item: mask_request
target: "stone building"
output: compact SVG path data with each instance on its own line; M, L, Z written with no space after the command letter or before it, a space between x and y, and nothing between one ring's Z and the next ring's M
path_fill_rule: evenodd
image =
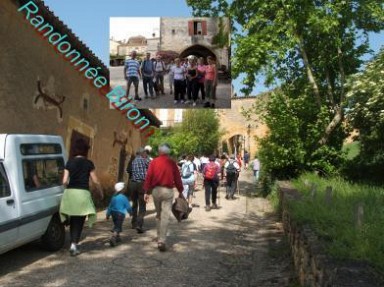
M156 54L160 49L160 37L155 37L155 35L154 34L152 38L147 38L147 47L146 52L149 52L151 54L151 58L156 56Z
M183 115L184 109L153 109L151 110L162 123L161 128L165 128L172 127L176 124L181 123L183 119Z
M249 151L252 157L257 153L258 147L257 138L261 138L265 136L268 130L264 123L257 121L247 121L242 112L244 108L249 108L260 99L259 95L254 97L242 97L232 98L231 109L222 109L217 111L223 132L221 139L221 143L218 148L219 153L226 152L230 154L239 153L243 154L245 150Z
M162 17L160 20L160 32L161 38L160 42L161 50L172 50L178 52L181 57L186 57L189 55L193 55L206 58L207 56L211 56L215 58L219 67L226 70L230 68L229 56L230 50L229 44L230 32L230 23L228 18L172 18Z
M74 141L79 138L83 138L88 141L91 147L89 154L90 159L94 161L99 177L109 186L117 180L123 179L125 175L125 167L130 155L141 146L146 145L146 137L123 115L114 109L110 109L108 99L81 72L49 43L47 38L37 31L25 17L24 12L18 12L19 7L28 1L1 0L0 5L1 16L0 21L0 69L1 73L0 82L0 133L24 133L55 134L63 137L68 154L72 154ZM67 40L73 48L80 52L81 56L88 61L92 67L100 67L99 74L109 79L109 72L105 66L77 36L46 7L41 0L34 1L39 8L39 14L52 26L54 31L67 36ZM140 112L149 119L151 125L159 127L161 123L148 109Z
M134 50L139 54L143 55L146 53L147 49L147 39L143 36L133 36L135 37L130 37L127 42L127 43L119 45L118 48L118 55L121 56L129 56L132 51Z
M110 39L109 42L109 51L110 55L118 55L118 46L122 44L121 42L115 41L112 39Z

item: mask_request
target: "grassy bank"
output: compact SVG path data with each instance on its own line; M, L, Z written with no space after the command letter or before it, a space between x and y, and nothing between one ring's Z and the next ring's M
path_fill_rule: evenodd
M292 201L289 207L296 222L300 224L309 224L319 237L325 244L328 253L333 257L340 259L353 259L366 261L370 263L379 270L384 270L384 188L379 188L360 185L354 185L339 179L323 179L311 174L307 174L292 182L294 186L302 196L302 200L296 201ZM333 190L330 199L326 200L326 186L331 186ZM357 223L358 206L363 208L363 214L360 218L361 225ZM314 197L311 192L311 184L315 184L317 192ZM272 202L277 200L272 196Z

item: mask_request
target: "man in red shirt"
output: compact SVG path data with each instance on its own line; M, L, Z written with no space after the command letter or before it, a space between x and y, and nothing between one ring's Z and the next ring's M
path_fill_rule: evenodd
M152 194L156 211L157 227L158 249L161 251L165 251L166 247L165 243L169 220L171 213L172 205L174 194L173 188L176 187L179 193L179 196L182 197L183 187L180 173L177 164L169 157L170 151L170 147L166 144L159 145L159 156L151 161L147 172L143 189L145 192L145 200L148 202L150 190Z

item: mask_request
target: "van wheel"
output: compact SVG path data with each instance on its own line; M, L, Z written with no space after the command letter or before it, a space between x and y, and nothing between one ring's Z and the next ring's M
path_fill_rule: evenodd
M45 233L42 237L41 239L43 248L49 251L56 251L62 248L64 244L65 240L65 229L58 216L53 216L49 224Z

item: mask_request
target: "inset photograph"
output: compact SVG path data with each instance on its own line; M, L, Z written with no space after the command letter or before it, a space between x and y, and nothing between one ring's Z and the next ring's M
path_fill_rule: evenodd
M110 17L110 84L112 88L122 86L126 91L126 97L139 108L149 108L153 109L166 108L174 109L195 108L213 108L222 109L231 108L231 99L232 91L230 65L230 20L224 17L210 18L137 17Z

